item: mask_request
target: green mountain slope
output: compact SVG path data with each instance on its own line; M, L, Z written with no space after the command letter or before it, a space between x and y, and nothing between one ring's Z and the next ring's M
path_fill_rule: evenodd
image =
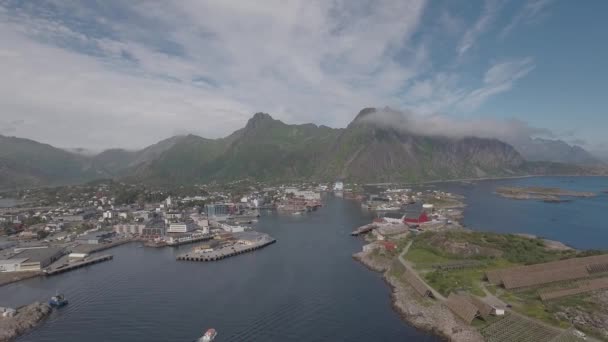
M509 145L495 139L467 138L454 139L442 137L419 136L386 126L380 126L363 118L377 111L372 108L363 110L339 137L330 150L327 166L320 174L326 177L332 176L359 181L415 181L445 179L474 178L497 176L508 176L517 174L525 163L522 157Z
M138 151L111 149L92 157L78 155L26 139L0 137L0 188L58 184L110 177L139 182L162 184L188 184L215 181L228 181L247 178L275 182L306 180L328 181L339 178L359 182L388 182L399 181L412 182L432 180L513 176L532 174L606 174L606 168L543 162L528 162L510 145L495 139L422 136L390 124L390 118L381 116L386 112L367 107L344 130L310 124L290 125L274 119L269 114L257 113L247 123L245 127L224 138L208 139L193 135L172 137Z
M521 173L525 163L519 154L509 145L494 139L469 138L457 139L417 136L393 129L378 126L360 119L364 115L374 112L374 109L366 109L345 129L335 129L310 124L300 125L289 125L262 113L255 114L244 128L223 139L210 140L192 136L188 141L180 141L153 161L137 168L133 174L143 181L178 183L201 182L214 180L225 181L250 177L264 181L313 180L325 180L339 178L365 182L386 181L411 181L517 175Z
M104 171L96 168L89 158L65 151L46 144L39 143L28 139L0 136L0 189L11 189L25 187L81 182L108 176Z

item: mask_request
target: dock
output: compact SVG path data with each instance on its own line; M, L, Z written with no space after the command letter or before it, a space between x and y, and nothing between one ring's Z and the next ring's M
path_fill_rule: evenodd
M272 239L256 244L252 245L236 246L232 246L227 248L223 248L219 250L211 252L203 253L195 253L193 252L180 255L175 259L182 261L196 261L201 262L216 261L224 259L233 256L250 252L267 246L276 242L276 239Z
M44 270L44 274L49 276L62 273L90 265L102 262L112 260L114 255L100 255L102 256L92 257L85 260L75 262L61 265L57 267Z
M364 225L358 228L352 232L351 233L352 236L359 236L359 235L367 233L378 227L374 224L370 224L372 223L365 225Z
M215 237L212 235L204 235L206 236L202 236L185 240L181 240L173 242L168 242L167 241L166 246L177 246L182 245L199 242L204 241L211 240Z

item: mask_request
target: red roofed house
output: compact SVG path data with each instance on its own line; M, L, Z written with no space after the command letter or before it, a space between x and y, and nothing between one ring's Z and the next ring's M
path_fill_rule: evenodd
M418 218L406 218L404 219L404 223L409 224L419 224L431 221L426 213L427 212L422 212Z

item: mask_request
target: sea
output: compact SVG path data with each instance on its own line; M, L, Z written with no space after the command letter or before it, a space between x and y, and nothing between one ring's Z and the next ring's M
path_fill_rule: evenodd
M300 216L265 213L255 228L278 239L276 243L256 251L215 262L198 262L176 261L176 256L190 249L193 245L158 249L142 247L136 242L106 251L114 255L114 260L47 278L34 278L0 287L0 306L14 307L37 301L45 301L57 291L64 293L69 301L67 306L53 312L48 320L16 341L129 341L193 341L211 327L218 331L217 342L230 341L254 342L319 341L439 341L439 339L408 326L392 308L389 288L378 273L370 271L352 258L352 254L361 250L363 241L348 234L357 227L370 222L373 217L356 202L344 200L330 195L318 211Z
M114 256L114 260L56 276L31 279L0 287L0 306L20 306L36 300L45 301L57 291L63 292L70 301L69 305L55 312L43 323L16 341L192 341L212 326L219 331L216 341L437 341L440 339L408 326L392 308L389 288L378 273L370 271L352 259L352 254L362 249L363 241L348 235L353 229L370 221L374 217L356 202L328 195L324 200L324 206L315 212L298 216L267 213L257 222L256 229L274 236L278 242L258 251L211 263L176 261L175 256L193 247L153 249L134 243L108 250ZM604 217L608 210L608 195L600 192L608 189L608 178L594 177L538 177L532 178L434 184L428 187L466 195L465 223L469 228L487 231L529 233L560 241L577 248L608 249L608 226ZM497 186L525 186L529 185L558 187L597 192L599 196L591 198L576 198L572 202L550 203L504 199L493 193Z

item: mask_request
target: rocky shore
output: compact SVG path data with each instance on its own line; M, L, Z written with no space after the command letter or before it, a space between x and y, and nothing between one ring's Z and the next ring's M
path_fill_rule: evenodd
M396 277L391 275L391 271L392 263L371 257L369 253L360 252L352 256L367 267L378 272L383 272L383 277L392 290L392 300L394 309L398 312L405 321L417 328L431 333L441 337L449 341L460 342L480 342L484 339L475 329L456 318L442 302L435 300L429 300L422 298L409 286Z
M13 317L0 318L0 342L10 341L34 327L50 315L52 311L51 307L44 303L36 302L17 309L17 314Z

